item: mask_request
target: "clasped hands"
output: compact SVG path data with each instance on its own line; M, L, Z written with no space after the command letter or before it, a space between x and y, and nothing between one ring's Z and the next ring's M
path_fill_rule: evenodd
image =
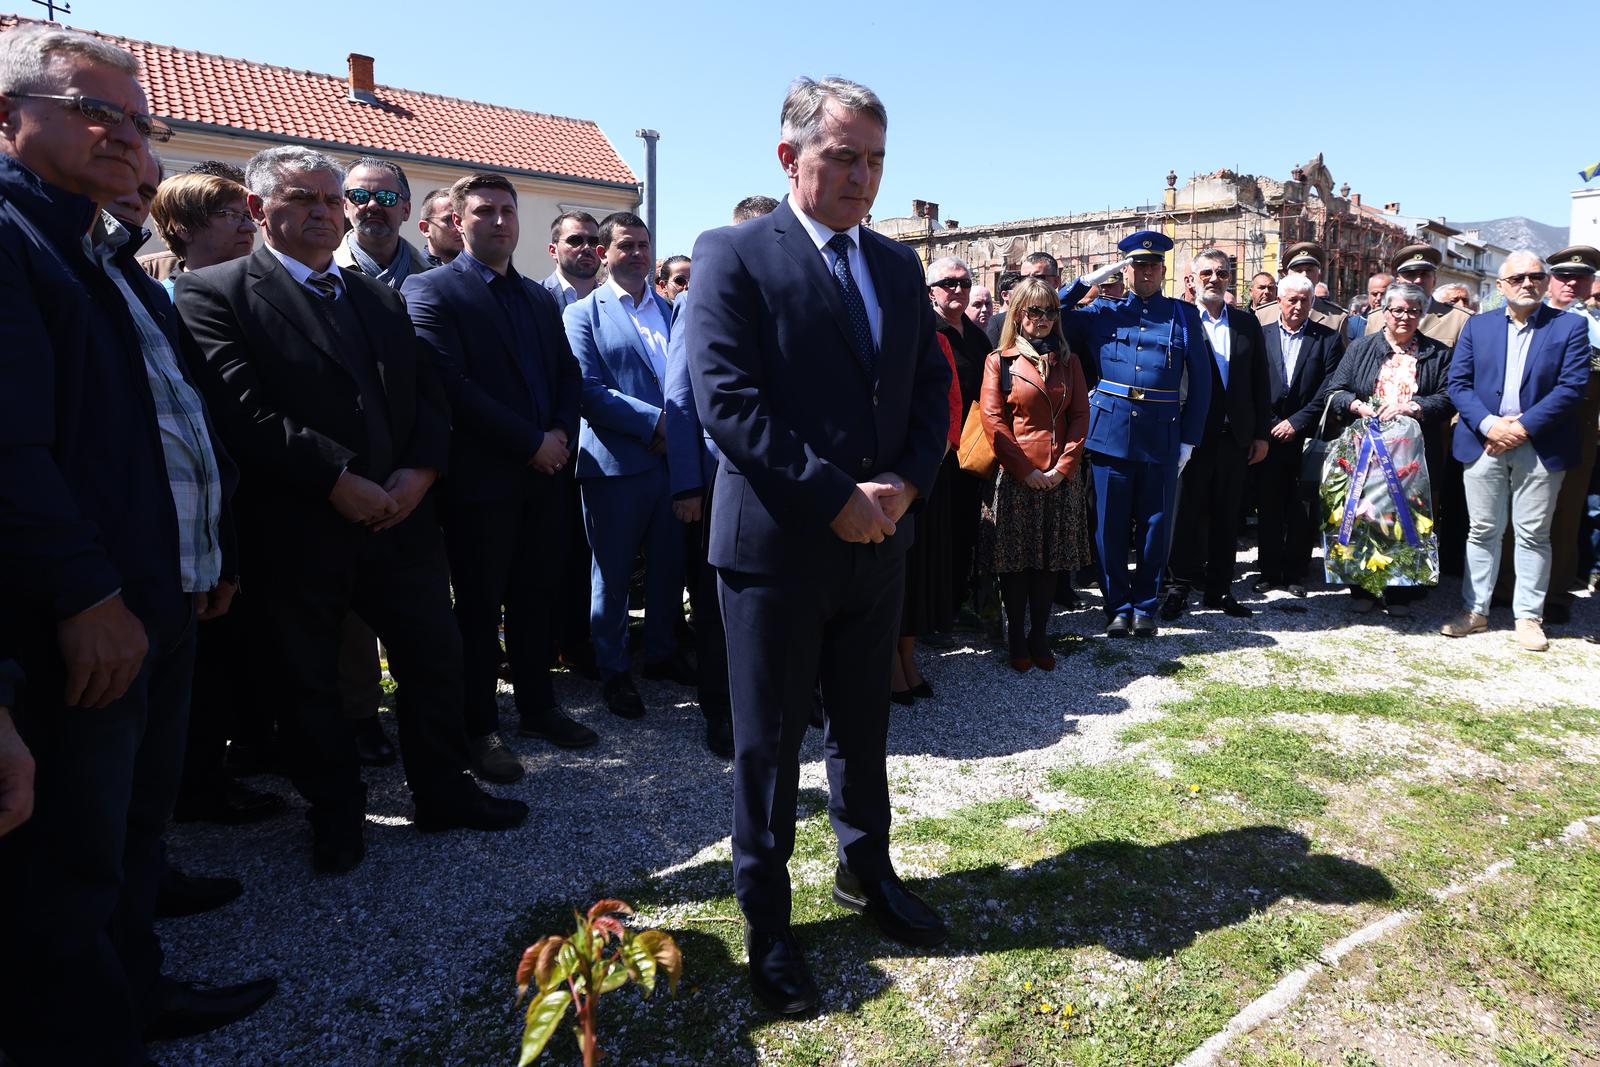
M375 532L386 530L405 520L419 504L436 478L436 471L431 468L401 468L394 471L382 485L347 470L341 473L329 495L329 500L341 516L351 522L366 525Z
M1055 469L1047 471L1037 470L1030 472L1024 480L1024 484L1029 488L1040 491L1050 491L1055 489L1064 482L1065 476Z
M1350 405L1350 410L1361 417L1370 418L1375 417L1381 422L1386 422L1402 416L1416 415L1421 413L1420 404L1413 400L1404 401L1392 400L1387 401L1380 407L1375 408L1370 404L1356 399Z
M830 523L830 527L841 540L852 543L880 543L895 533L897 521L906 513L917 491L894 472L884 472L857 484L843 507Z
M1518 447L1528 440L1528 434L1518 417L1501 416L1487 431L1485 449L1491 455L1499 455Z

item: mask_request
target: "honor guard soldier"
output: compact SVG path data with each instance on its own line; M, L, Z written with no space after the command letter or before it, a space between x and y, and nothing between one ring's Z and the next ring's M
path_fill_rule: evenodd
M1442 253L1428 244L1413 244L1403 248L1391 259L1390 268L1396 279L1419 285L1430 295L1427 309L1418 326L1418 332L1453 349L1465 324L1471 316L1469 312L1455 305L1439 301L1433 297L1437 282L1437 269L1442 261ZM1369 315L1365 332L1369 334L1379 332L1383 327L1383 315Z
M1079 279L1060 293L1064 328L1073 347L1097 367L1098 383L1090 398L1091 420L1086 446L1090 456L1097 508L1096 542L1103 571L1108 637L1154 636L1160 579L1167 563L1178 474L1203 433L1212 382L1211 359L1196 307L1161 294L1165 273L1164 255L1174 247L1170 236L1147 230L1128 235L1117 246L1129 259ZM1091 286L1131 263L1132 291L1117 300L1097 300L1082 308L1075 306ZM1136 548L1137 566L1131 582L1128 568L1130 542ZM1182 395L1187 370L1187 397Z
M1314 285L1321 281L1326 261L1326 252L1315 242L1306 241L1291 245L1285 254L1285 273L1302 274L1310 279ZM1348 330L1349 312L1328 298L1315 298L1308 319L1333 330L1338 339L1334 363L1342 355L1349 339ZM1275 324L1279 316L1279 304L1274 302L1256 309L1257 316L1264 329Z

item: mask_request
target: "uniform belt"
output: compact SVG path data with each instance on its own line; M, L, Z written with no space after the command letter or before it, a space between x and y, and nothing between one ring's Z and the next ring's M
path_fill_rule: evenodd
M1179 391L1175 389L1164 389L1133 386L1101 379L1096 388L1111 395L1126 398L1131 400L1167 403L1174 403L1179 401Z

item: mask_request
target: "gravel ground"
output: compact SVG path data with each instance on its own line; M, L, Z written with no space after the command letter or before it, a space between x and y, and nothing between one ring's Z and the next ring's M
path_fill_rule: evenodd
M224 983L268 973L280 976L280 994L252 1018L218 1033L153 1049L164 1064L276 1064L365 1065L386 1062L480 986L483 957L498 950L518 913L536 902L588 902L596 888L726 855L731 812L729 767L703 749L701 720L690 690L640 681L650 715L631 724L605 714L595 683L561 677L557 695L570 712L603 735L598 747L575 754L512 738L530 774L518 786L490 788L528 801L534 812L526 826L507 834L418 835L409 825L410 805L399 768L371 771L367 861L353 874L335 879L315 877L309 866L309 833L298 797L289 816L256 828L174 826L169 838L174 861L191 874L234 874L246 883L244 898L216 913L162 923L169 974ZM1211 679L1248 684L1327 684L1331 667L1355 672L1343 685L1395 684L1383 660L1426 676L1429 690L1492 704L1538 699L1591 705L1600 650L1571 636L1600 631L1596 597L1580 596L1572 625L1553 632L1553 649L1542 657L1519 652L1509 638L1509 612L1497 612L1492 632L1453 642L1436 635L1439 623L1459 609L1458 586L1449 580L1404 620L1348 615L1343 593L1316 589L1302 602L1274 592L1253 619L1237 620L1212 611L1192 613L1151 641L1103 639L1098 609L1057 614L1055 632L1082 638L1051 674L1016 675L986 646L923 653L924 669L938 699L893 711L889 767L897 815L941 815L978 800L1024 796L1046 811L1069 802L1046 790L1046 772L1072 762L1104 762L1123 752L1117 733L1186 693L1168 665L1179 655ZM826 789L818 735L812 731L803 753L802 789ZM897 856L907 874L918 873L919 856L909 849ZM509 1060L518 1028L508 1013L505 1043ZM287 790L279 779L257 779L255 785ZM514 956L505 958L508 998Z

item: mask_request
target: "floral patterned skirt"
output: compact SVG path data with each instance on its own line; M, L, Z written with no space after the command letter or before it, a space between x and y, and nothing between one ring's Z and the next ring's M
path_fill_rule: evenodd
M1010 476L1003 468L997 474L992 502L984 504L982 515L982 551L993 560L993 572L1001 574L1033 569L1060 572L1076 570L1091 561L1090 535L1088 525L1086 468L1080 463L1073 475L1052 491L1033 490Z

